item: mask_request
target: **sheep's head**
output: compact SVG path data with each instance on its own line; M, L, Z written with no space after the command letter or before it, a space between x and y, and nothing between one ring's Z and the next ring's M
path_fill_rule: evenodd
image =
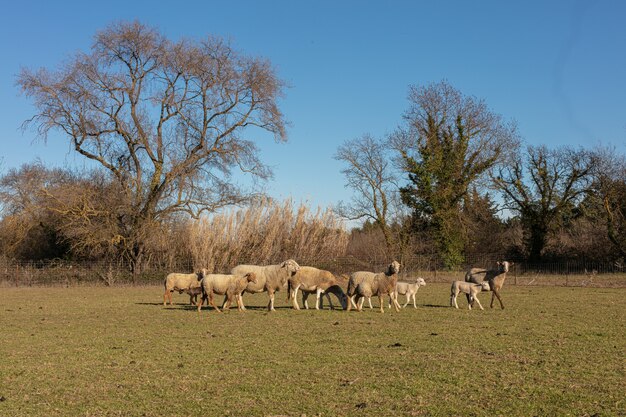
M503 261L501 262L497 262L498 268L501 274L502 273L506 273L509 271L509 267L513 264L507 261Z
M207 275L207 271L204 267L203 269L196 273L197 279L199 281L200 281Z
M480 284L483 291L490 291L490 285L488 281L484 281Z
M391 275L396 274L400 271L400 263L394 260L388 267L387 274L387 275Z
M256 283L257 281L256 275L254 272L250 272L243 276L247 278L247 282Z
M416 283L420 285L421 286L425 286L426 284L425 280L423 278L419 277L418 277L416 281Z
M292 259L283 262L281 265L282 268L286 268L290 276L294 276L293 275L300 270L300 267L296 261Z

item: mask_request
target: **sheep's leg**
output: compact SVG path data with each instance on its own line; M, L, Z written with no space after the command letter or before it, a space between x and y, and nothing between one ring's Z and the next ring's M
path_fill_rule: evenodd
M412 295L414 308L417 308L416 303L416 293L412 293L414 294Z
M333 310L334 310L334 306L332 302L332 298L331 298L329 293L324 293L328 301L330 309ZM323 309L323 296L320 300L320 309Z
M229 311L232 303L232 296L226 296L226 302L222 307L222 311Z
M475 297L470 294L470 302L468 302L468 309L471 310L472 308L472 306L474 302Z
M208 296L209 302L211 306L213 306L216 311L221 313L222 312L219 307L215 304L213 294L211 291Z
M316 293L316 310L319 310L320 308L320 303L324 303L321 300L321 296L323 292L324 291L320 288L317 288Z
M355 303L357 311L361 312L364 299L360 295L356 295Z
M356 294L355 296L353 293L353 295L349 297L350 304L356 309L358 309L358 307L355 301Z
M204 302L207 298L206 294L203 293L199 303L197 303L198 312L202 311L201 310L201 308Z
M401 307L404 308L408 305L409 301L410 303L411 296L410 292L407 291L406 296L406 301L404 305Z
M391 294L390 297L392 301L392 303L397 313L398 312L399 312L401 307L397 300L397 294L396 297L391 297Z
M293 289L291 294L292 300L293 308L297 310L300 310L300 308L297 301L297 296L298 290L300 287L300 285L296 285ZM272 308L273 310L273 305Z
M302 302L304 307L308 310L309 308L308 303L308 299L309 293L304 291L302 293Z
M493 308L494 299L494 295L498 300L502 309L504 309L504 306L501 299L499 292L499 290L494 289L492 292L492 296L491 301L490 308Z
M243 295L245 291L245 290L238 294L238 299L240 300L243 312L244 310L245 312L246 308L245 305L243 301Z
M382 314L383 312L384 314L384 300L383 295L379 295L380 310Z
M272 290L268 290L269 301L268 306L268 311L275 311L274 304L274 297L275 299L274 291Z
M171 294L169 294L169 292L166 288L163 299L164 300L163 303L164 306L167 305L168 294L169 295L171 296ZM171 297L170 299L170 306L171 304Z
M451 294L450 305L456 307L454 308L458 309L458 306L456 298L457 298L457 294L453 293Z
M370 309L374 309L373 308L371 301L371 297L368 297L368 301Z
M474 295L473 298L478 305L481 310L485 310L484 309L479 300L477 297L477 295Z

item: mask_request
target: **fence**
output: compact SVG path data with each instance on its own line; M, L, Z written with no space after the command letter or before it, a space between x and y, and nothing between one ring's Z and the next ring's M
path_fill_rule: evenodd
M182 260L146 265L142 274L133 277L128 266L120 262L70 262L62 260L56 260L32 262L19 262L0 258L0 286L35 286L40 285L63 286L94 285L160 285L168 272L190 272L201 268L190 261ZM507 285L593 286L598 287L626 287L626 269L621 262L553 262L533 263L514 261L507 277ZM411 279L420 276L429 282L449 282L453 280L463 280L467 266L453 271L444 270L436 256L418 256L402 260L401 279ZM297 260L302 265L309 265L328 270L338 275L345 274L358 270L379 271L385 270L389 260L375 259L364 260L351 257L339 257L334 259L314 260ZM471 260L467 265L494 266L496 257L488 255L482 255Z

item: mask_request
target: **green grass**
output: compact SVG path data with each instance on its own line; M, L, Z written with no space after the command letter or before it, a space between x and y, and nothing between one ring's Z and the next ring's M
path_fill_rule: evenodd
M480 295L486 310L467 310L465 300L459 300L459 311L448 307L449 284L429 284L418 292L418 310L408 306L399 313L392 311L294 311L285 304L285 291L278 293L278 312L266 313L266 294L244 296L249 311L218 314L206 308L199 314L184 304L188 297L174 294L175 306L163 307L161 287L1 288L0 306L0 416L22 416L362 416L603 416L626 415L625 389L626 383L626 289L504 286L503 293L506 310L489 309L490 294Z

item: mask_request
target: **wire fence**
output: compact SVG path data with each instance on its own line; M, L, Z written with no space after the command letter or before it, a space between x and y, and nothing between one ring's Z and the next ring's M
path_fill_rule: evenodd
M153 285L162 284L166 275L171 272L190 272L199 270L203 266L194 264L189 260L171 260L166 263L161 262L144 265L142 274L132 275L130 267L122 262L71 262L63 260L53 260L30 262L21 262L0 258L0 286L61 286L102 285L108 286L121 285ZM626 269L622 262L588 262L582 261L533 263L514 260L507 276L507 285L626 287ZM453 280L463 280L466 270L475 266L488 268L495 267L497 259L503 259L492 255L476 256L464 266L452 271L444 269L439 259L435 256L424 255L401 260L403 266L399 279L410 281L422 276L427 282L449 282ZM328 270L345 278L353 271L384 271L390 260L376 259L359 259L352 257L338 257L331 259L323 259L297 260L302 265L309 265ZM213 271L222 274L229 271ZM239 263L254 263L243 261Z

